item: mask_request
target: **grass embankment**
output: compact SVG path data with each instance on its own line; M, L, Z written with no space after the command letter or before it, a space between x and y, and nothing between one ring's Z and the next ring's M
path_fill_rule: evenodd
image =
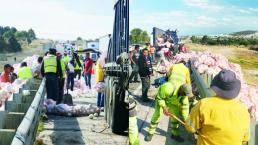
M22 50L21 52L13 53L7 53L2 55L5 55L7 57L7 61L0 61L0 73L2 70L4 65L8 63L11 64L18 63L20 62L25 58L29 56L31 56L35 54L42 55L43 55L44 51L43 52L42 45L45 43L50 42L50 40L46 40L38 39L39 40L35 40L29 45L22 45ZM14 58L16 57L16 63L14 59Z
M220 54L223 55L228 58L231 62L239 64L241 66L244 77L247 83L251 85L257 86L258 84L258 53L257 51L249 50L248 47L240 46L217 46L219 45L213 46L203 45L199 44L187 43L186 45L188 49L195 51L207 51Z
M44 121L43 116L41 116L38 126L37 130L37 134L36 137L41 133L44 129ZM40 139L38 139L36 138L34 144L35 145L43 145L43 141Z

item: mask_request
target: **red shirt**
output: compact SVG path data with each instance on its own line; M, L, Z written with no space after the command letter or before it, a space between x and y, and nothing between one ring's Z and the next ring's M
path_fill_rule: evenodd
M84 68L84 73L88 73L87 74L91 73L91 69L89 68L91 68L93 64L93 60L91 58L87 58L84 65L85 67L84 66L85 70Z
M9 77L10 73L4 72L3 72L0 77L0 82L11 82Z

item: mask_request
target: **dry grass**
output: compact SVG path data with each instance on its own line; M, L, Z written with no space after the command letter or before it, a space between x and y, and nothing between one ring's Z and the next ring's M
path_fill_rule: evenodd
M23 59L29 56L31 56L35 54L42 55L44 54L42 53L44 53L42 48L42 44L49 42L51 40L46 40L38 39L40 40L35 40L29 45L22 45L23 52L22 50L22 52L14 53L9 53L5 54L7 57L7 61L0 61L0 72L2 71L3 65L8 64L6 63L12 64L21 62ZM14 61L14 57L16 57L16 62Z
M187 44L186 45L188 49L195 51L209 51L215 53L221 54L227 57L231 62L236 63L240 65L244 74L245 79L247 83L253 85L257 86L258 84L258 52L254 51L248 49L248 47L240 46L210 46L197 44L189 43Z

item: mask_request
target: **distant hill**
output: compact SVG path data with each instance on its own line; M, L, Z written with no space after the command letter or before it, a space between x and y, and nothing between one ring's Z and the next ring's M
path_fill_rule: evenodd
M245 30L247 31L242 31L236 32L229 34L232 36L236 36L248 38L253 38L251 37L256 38L258 38L258 31L252 30Z

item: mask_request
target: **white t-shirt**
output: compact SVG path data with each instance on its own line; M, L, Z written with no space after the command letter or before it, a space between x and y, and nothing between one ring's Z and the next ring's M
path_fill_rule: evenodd
M68 63L68 66L67 66L69 70L70 73L74 73L74 69L75 69L73 65L70 63Z

